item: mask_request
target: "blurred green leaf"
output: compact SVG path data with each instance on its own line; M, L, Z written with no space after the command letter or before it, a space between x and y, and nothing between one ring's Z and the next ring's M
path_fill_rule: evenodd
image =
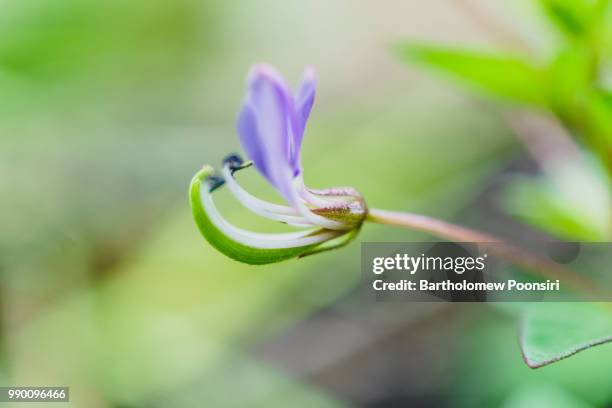
M585 30L588 27L586 23L586 9L581 5L582 1L568 0L542 0L541 2L544 8L548 13L552 20L562 29L574 35L581 35Z
M409 44L403 44L398 49L400 56L407 61L421 63L428 67L437 69L453 76L462 81L500 97L518 102L542 106L546 106L547 83L545 72L527 61L512 56L488 54L464 50L455 50L443 47Z
M584 47L577 46L564 48L556 55L549 69L549 95L551 107L567 122L575 124L581 123L584 119L585 112L583 106L586 106L591 93L592 85L595 76L595 72L592 52Z
M612 93L601 90L594 90L591 95L588 101L586 118L588 118L584 133L588 144L599 156L602 162L607 168L609 173L612 174Z
M543 178L537 179L525 177L517 177L503 192L501 198L501 204L507 212L534 226L562 239L590 241L608 240L609 225L605 217L607 213L601 214L593 209L590 195L567 195L560 191L548 180ZM577 185L573 187L586 187L583 185ZM589 201L587 204L581 200Z
M521 388L512 394L503 404L501 408L588 408L592 406L574 396L570 393L557 386L545 384L536 384L538 385L526 386Z
M591 110L590 110L592 125L594 128L594 133L602 136L602 142L609 150L612 145L612 93L604 91L598 91L591 97Z
M612 346L605 346L591 352L580 353L558 364L553 364L538 370L531 369L524 363L517 348L517 335L516 320L499 314L497 310L487 309L479 309L476 314L481 320L481 324L473 323L459 335L458 343L462 345L458 353L463 362L455 378L454 389L458 396L454 405L460 408L487 407L500 407L516 390L534 387L541 389L550 385L560 388L594 407L608 407L611 400L609 383L612 383L612 372L609 367L609 362L612 358ZM495 375L483 376L470 374L475 372L484 373L495 371ZM535 304L516 304L529 307Z
M594 27L594 23L597 18L601 16L609 0L540 0L543 7L552 21L565 33L573 37L582 37L588 34Z
M541 303L533 305L525 314L522 324L520 338L520 344L525 362L532 368L537 368L563 359L591 347L612 341L612 316L611 309L603 303L575 303Z

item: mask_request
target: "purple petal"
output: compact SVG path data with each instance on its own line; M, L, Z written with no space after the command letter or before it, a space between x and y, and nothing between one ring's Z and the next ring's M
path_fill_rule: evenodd
M316 90L316 78L314 68L310 66L305 69L301 83L295 98L295 102L297 125L297 131L292 134L292 149L290 157L293 167L300 167L300 154L301 146L305 129L314 101Z
M261 148L261 145L257 128L257 124L255 114L249 103L245 101L238 116L237 123L237 131L244 149L246 152L248 157L254 162L255 166L260 172L264 176L269 179L266 160Z
M290 203L294 202L294 194L292 186L293 170L289 162L290 145L289 134L295 127L295 114L292 99L284 82L274 69L266 65L254 67L249 76L249 87L248 94L238 118L237 129L243 147L260 172L283 196Z

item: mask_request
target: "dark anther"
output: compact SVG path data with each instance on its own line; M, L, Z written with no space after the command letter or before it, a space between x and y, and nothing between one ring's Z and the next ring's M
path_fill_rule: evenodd
M206 180L208 184L209 188L209 192L211 192L211 193L223 185L224 185L225 181L222 177L214 175L210 175Z
M244 161L241 156L235 153L231 153L233 154L230 154L224 158L222 163L225 167L225 165L229 165L230 170L234 171L239 169L243 166L244 162Z
M234 153L227 156L223 161L223 166L228 165L233 175L237 171L250 167L254 163L251 161L244 161L240 155Z

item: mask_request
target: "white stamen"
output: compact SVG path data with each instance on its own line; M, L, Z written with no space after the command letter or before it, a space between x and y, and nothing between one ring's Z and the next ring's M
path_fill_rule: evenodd
M276 234L266 233L256 233L244 230L235 226L224 219L217 210L211 195L206 189L201 189L201 196L202 204L214 225L221 230L226 235L235 241L251 247L265 249L275 249L300 247L309 245L318 244L342 235L342 232L336 231L326 231L322 229L313 229L291 233L280 233Z
M247 208L253 212L259 215L273 220L282 222L297 227L309 227L314 226L306 219L299 215L298 211L291 207L271 203L260 199L252 195L243 188L234 178L229 165L225 165L222 171L226 184L235 197Z
M305 202L315 207L324 208L334 206L339 204L340 202L336 197L330 196L331 197L317 195L312 193L309 189L302 185L302 189L299 194Z
M347 194L340 194L334 195L328 191L328 194L319 193L315 190L308 189L304 184L303 179L300 182L299 192L298 193L306 202L306 203L318 208L325 208L343 206L347 206L347 198L351 196Z

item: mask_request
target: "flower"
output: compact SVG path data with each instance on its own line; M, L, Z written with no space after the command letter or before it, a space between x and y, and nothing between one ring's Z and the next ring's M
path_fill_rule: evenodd
M192 180L191 199L194 216L204 237L216 247L233 258L250 263L264 263L308 254L338 247L347 243L356 235L366 215L367 210L363 198L354 188L340 187L323 190L308 189L304 184L300 152L305 129L314 101L316 87L314 69L306 68L299 90L294 94L280 74L269 65L257 65L251 69L248 78L247 94L237 119L237 131L242 145L251 161L246 163L238 154L229 155L224 161L221 174L216 174L210 166L205 166ZM263 234L242 230L226 221L217 211L212 200L212 192L225 184L235 197L247 208L258 215L304 229L298 232L281 234ZM280 205L259 199L244 189L235 178L235 173L252 165L279 192L288 205ZM204 181L208 188L201 191L200 185Z

